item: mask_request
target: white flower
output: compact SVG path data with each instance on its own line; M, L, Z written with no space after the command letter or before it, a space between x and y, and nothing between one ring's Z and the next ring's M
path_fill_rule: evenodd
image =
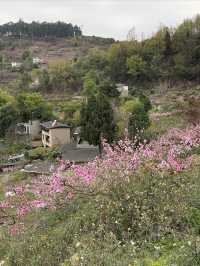
M11 191L6 192L5 195L6 197L9 197L9 196L11 197L15 195L15 193ZM0 262L0 263L2 263ZM0 264L0 265L2 265Z
M78 248L81 244L82 243L78 242L76 244L76 248Z

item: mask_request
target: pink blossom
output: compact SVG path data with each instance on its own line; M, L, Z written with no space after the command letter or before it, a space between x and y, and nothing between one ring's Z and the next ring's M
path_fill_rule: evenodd
M193 163L193 157L187 154L192 152L193 148L200 147L200 124L183 130L177 129L173 129L157 140L153 140L149 143L146 142L138 146L133 142L126 138L117 142L115 145L110 145L103 139L103 145L104 149L102 157L97 157L92 161L83 165L75 165L68 162L61 161L61 165L53 176L43 176L36 179L28 186L23 187L19 186L14 188L16 197L7 197L6 200L0 203L0 208L17 212L16 213L18 221L30 211L46 207L52 210L57 209L58 199L67 202L72 199L77 191L91 191L98 188L104 190L110 184L114 182L128 182L131 176L141 169L144 165L146 171L149 171L146 166L153 165L152 169L159 169L160 172L167 172L172 170L176 172L181 172L188 168ZM26 195L27 192L32 194L35 200L31 200ZM12 228L13 233L19 229Z
M16 224L12 225L9 229L9 231L12 236L16 236L17 235L21 232L22 226L18 224Z
M11 207L9 203L10 202L2 201L4 202L0 202L0 208L5 209L6 208L10 208Z
M17 211L17 215L18 217L22 217L26 215L30 210L30 208L26 206L22 206L18 208Z
M41 200L33 200L35 201L31 201L31 206L34 208L43 208L47 206L47 203Z
M67 198L70 199L72 199L74 197L74 193L70 192L67 194Z
M16 195L21 196L23 193L23 188L20 186L18 186L14 188L14 190L16 194Z

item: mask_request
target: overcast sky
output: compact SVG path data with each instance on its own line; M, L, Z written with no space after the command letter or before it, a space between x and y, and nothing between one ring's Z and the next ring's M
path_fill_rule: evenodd
M134 26L136 29L137 36L140 37L142 32L144 33L146 37L157 30L161 24L169 26L174 26L182 22L183 18L192 18L198 13L200 13L200 0L0 0L0 23L4 23L10 21L16 21L20 18L29 22L33 20L44 21L55 21L60 20L80 25L85 35L94 35L106 37L112 37L121 40L125 39L129 30Z

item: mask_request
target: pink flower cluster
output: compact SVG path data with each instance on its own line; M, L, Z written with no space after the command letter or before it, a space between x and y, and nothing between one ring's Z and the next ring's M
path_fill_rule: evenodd
M66 204L72 200L79 193L93 193L96 185L105 190L109 183L117 181L126 182L135 172L139 171L141 167L147 164L152 165L160 172L181 172L192 164L192 149L200 147L200 124L183 130L177 129L172 129L165 135L159 139L137 146L128 139L121 140L113 146L103 141L104 150L102 157L98 157L94 160L84 165L76 165L63 162L54 175L50 176L40 177L27 187L17 187L13 188L12 193L8 194L5 200L0 203L0 210L7 212L16 213L16 222L21 220L26 214L36 209L47 208L56 208L58 203L58 199L62 199L62 203ZM31 199L26 195L31 195Z

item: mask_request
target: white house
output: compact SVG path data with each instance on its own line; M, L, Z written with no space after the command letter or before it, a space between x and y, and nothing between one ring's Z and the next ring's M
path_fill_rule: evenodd
M12 68L15 69L20 69L22 67L22 63L18 62L12 62L11 65Z
M117 84L116 84L118 92L120 93L120 97L124 98L127 97L128 97L129 93L129 89L127 85L119 83Z
M18 123L17 126L17 134L21 135L25 135L30 136L31 140L35 140L40 138L40 134L41 130L40 121L38 120L34 120L30 121L26 123Z
M33 58L33 64L38 65L43 63L43 60L38 57L34 57L36 58Z

